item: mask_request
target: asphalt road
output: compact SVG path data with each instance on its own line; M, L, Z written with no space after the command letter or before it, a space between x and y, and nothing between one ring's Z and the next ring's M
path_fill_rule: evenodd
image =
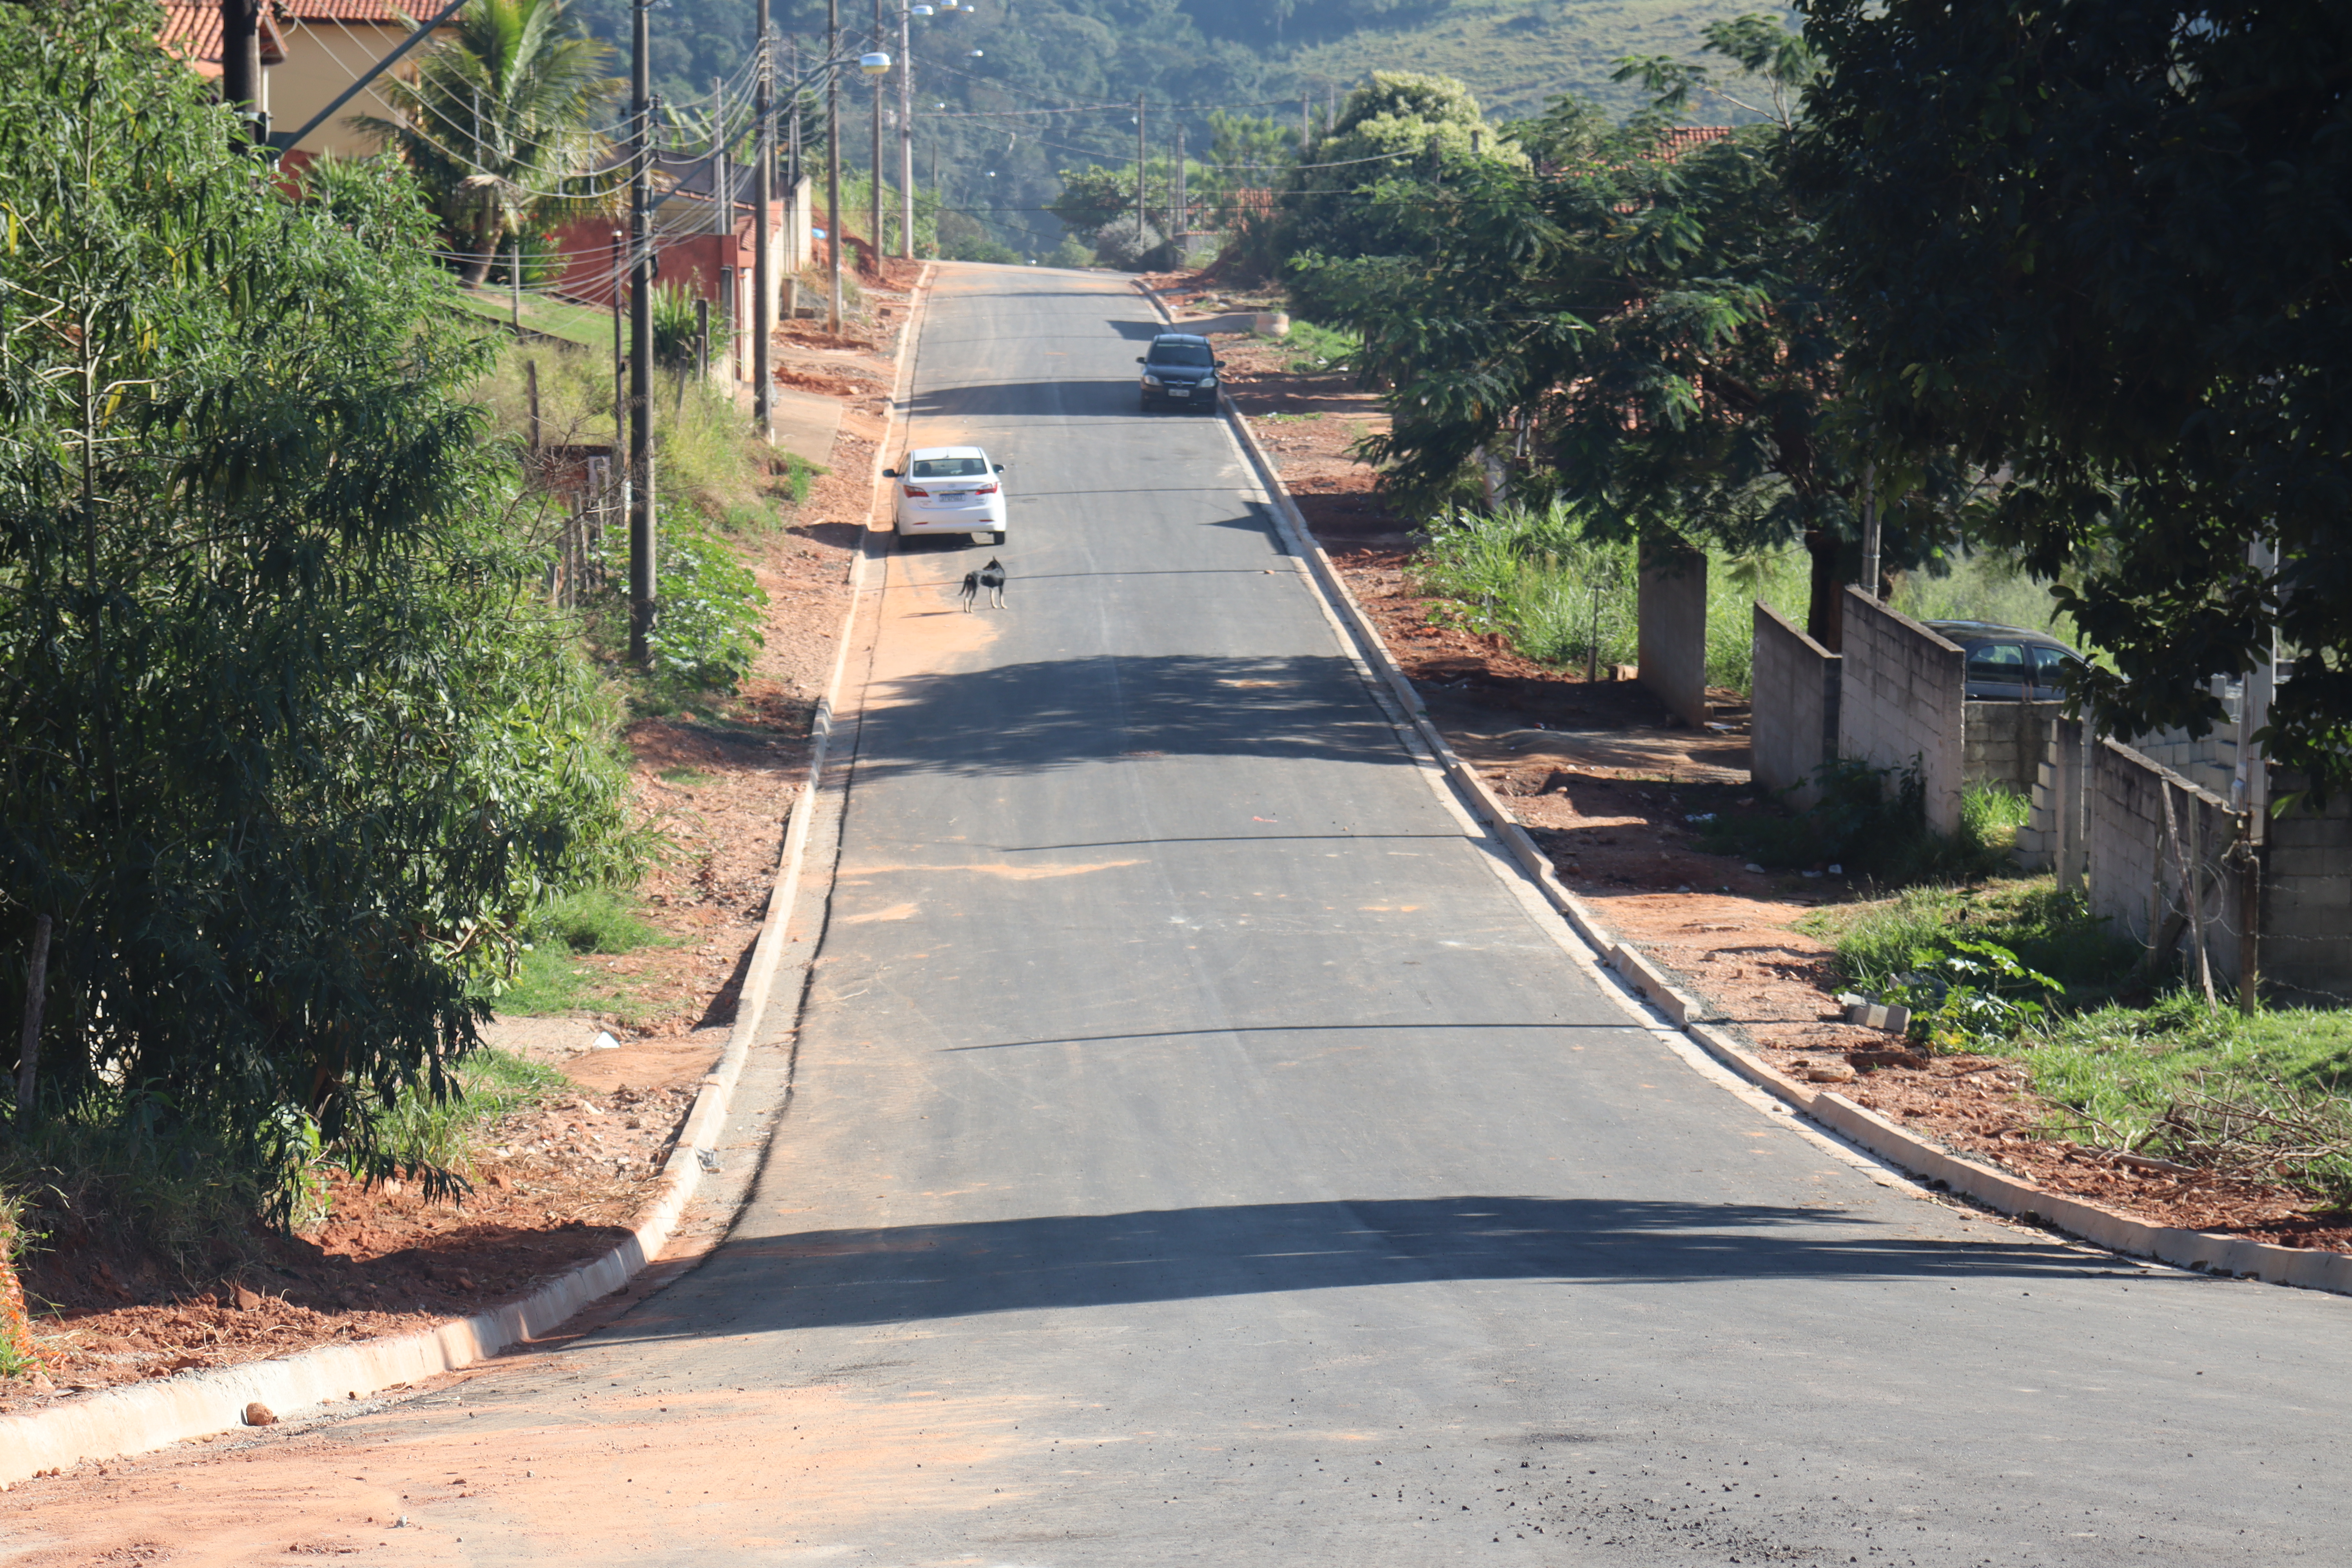
M931 302L917 360L914 440L978 439L1011 467L1012 535L998 552L928 540L894 555L844 828L839 879L803 1021L791 1104L737 1235L703 1268L591 1341L317 1438L346 1489L307 1492L316 1528L409 1515L354 1562L726 1564L2122 1563L2344 1563L2347 1301L2134 1266L1958 1212L1834 1152L1695 1068L1599 990L1401 742L1289 561L1219 422L1137 411L1130 363L1153 319L1130 292L1093 276L950 268ZM950 588L991 552L1012 570L1009 611L963 616Z

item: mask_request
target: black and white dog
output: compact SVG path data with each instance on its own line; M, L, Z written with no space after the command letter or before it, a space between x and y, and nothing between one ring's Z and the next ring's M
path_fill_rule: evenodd
M960 593L963 610L968 613L972 610L980 591L986 588L990 596L990 607L995 609L1005 608L1006 571L998 559L992 557L983 567L964 575Z

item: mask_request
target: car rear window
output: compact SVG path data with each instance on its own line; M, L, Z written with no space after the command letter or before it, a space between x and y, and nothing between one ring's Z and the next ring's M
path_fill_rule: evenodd
M1149 358L1155 363L1200 368L1212 366L1213 359L1210 350L1204 345L1175 343L1154 343Z
M1977 646L1968 652L1967 679L1974 680L2022 684L2025 679L2024 648L2019 644L1994 643Z
M987 466L983 458L959 457L943 458L918 459L912 463L909 478L921 479L941 479L982 476L987 472Z

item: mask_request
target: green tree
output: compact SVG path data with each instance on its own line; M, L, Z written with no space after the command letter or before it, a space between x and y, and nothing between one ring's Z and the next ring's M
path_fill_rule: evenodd
M32 1142L78 1129L148 1158L205 1162L285 1215L298 1168L321 1136L363 1173L385 1169L374 1116L402 1093L448 1094L452 1065L476 1044L477 984L507 958L517 924L541 892L614 870L625 805L604 703L573 637L530 590L538 563L516 546L514 457L484 442L479 412L458 395L481 370L483 348L454 325L425 206L396 164L315 164L294 199L231 141L231 120L193 76L152 45L152 8L135 0L94 0L73 7L0 9L0 181L8 243L0 251L0 1006L19 1017L37 917L53 919Z
M1391 388L1392 430L1371 447L1407 488L1439 493L1480 451L1525 453L1532 487L1555 492L1605 534L1709 538L1734 552L1801 542L1811 562L1811 632L1836 647L1843 587L1858 570L1861 456L1843 407L1846 322L1825 296L1808 209L1786 189L1783 164L1794 121L1769 119L1691 148L1671 146L1672 125L1697 92L1722 90L1705 65L1633 58L1622 68L1655 94L1654 111L1620 129L1591 106L1568 99L1517 131L1549 166L1538 175L1520 157L1459 158L1441 181L1391 177L1376 189L1369 229L1384 232L1391 254L1301 264L1326 311L1363 337L1359 369ZM1811 67L1800 40L1760 16L1710 28L1710 44L1784 110ZM1942 469L1919 475L1890 513L1885 546L1892 564L1928 557L1951 532L1933 504L1947 488Z
M1487 127L1475 96L1451 78L1383 71L1347 95L1329 131L1310 147L1276 189L1274 220L1263 235L1266 263L1293 269L1293 290L1300 308L1312 316L1326 306L1315 264L1320 258L1400 255L1416 244L1420 228L1402 204L1377 199L1382 190L1396 191L1406 182L1441 195L1448 183L1482 165L1527 171L1527 155L1500 131Z
M1795 172L1820 216L1825 263L1856 336L1848 374L1894 460L1951 445L2000 480L1980 510L1986 533L2018 549L2115 666L2090 673L2090 693L2123 734L2221 718L2208 679L2257 668L2274 629L2297 658L2273 711L2272 755L2341 784L2352 775L2352 13L2330 0L2229 0L2200 6L2064 5L2051 0L1804 0L1808 37L1822 53ZM2276 541L2279 568L2250 570L2250 543Z
M561 0L475 0L458 16L457 37L428 48L414 79L387 76L383 91L403 112L399 121L358 115L352 122L400 150L440 209L455 247L464 253L460 274L468 284L481 282L503 240L536 221L613 209L619 189L614 176L596 173L607 145L595 127L622 95L625 84L606 74L613 51L572 25Z

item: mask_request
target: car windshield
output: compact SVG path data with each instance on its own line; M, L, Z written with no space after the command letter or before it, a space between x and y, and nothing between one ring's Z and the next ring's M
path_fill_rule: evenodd
M988 471L984 459L978 458L957 457L914 460L908 477L918 479L944 479L982 476Z
M1203 345L1179 343L1154 343L1150 358L1153 363L1185 367L1204 368L1212 366L1213 357L1209 349Z

